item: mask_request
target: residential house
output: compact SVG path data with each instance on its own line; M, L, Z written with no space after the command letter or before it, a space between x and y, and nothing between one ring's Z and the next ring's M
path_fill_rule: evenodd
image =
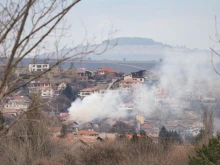
M43 80L40 80L36 81L32 81L30 82L28 87L30 91L31 90L32 91L33 89L33 91L39 87L52 87L52 85L49 81Z
M140 78L145 76L146 70L141 70L139 71L130 73L132 74L132 78Z
M92 130L94 129L90 129L88 130L81 130L76 133L77 136L81 136L85 138L94 139L96 139L98 137L99 133L94 131Z
M138 114L136 115L136 119L140 124L144 124L144 121L145 119L143 114Z
M129 140L131 140L133 136L133 134L126 134L126 138ZM141 138L141 135L139 134L136 135L138 136L136 137Z
M125 74L123 77L124 80L131 79L132 79L132 74L131 73L129 74Z
M67 85L65 82L60 82L62 83L56 83L55 86L56 84L56 89L59 91L61 91L65 89Z
M41 97L45 98L49 98L53 97L55 92L54 91L52 87L40 87L38 91L39 92L41 93Z
M98 92L98 89L93 87L94 88L87 88L80 90L80 93L79 91L78 96L82 99L85 97L90 95L96 92Z
M97 74L100 75L113 74L115 75L116 73L117 72L109 68L98 68Z
M99 133L98 137L99 137L105 141L111 142L116 141L114 140L118 137L118 133Z
M30 100L28 97L24 96L12 96L14 97L9 97L4 99L2 103L3 105L2 110L3 114L11 114L15 116L19 115L25 111L26 111L29 106Z
M133 80L137 80L141 82L144 82L145 80L145 78L144 78L146 70L141 70L137 72L134 72L130 73L132 74L132 78Z
M134 109L134 104L130 102L131 103L126 103L119 105L118 110L127 111L133 111Z
M142 82L146 81L145 80L145 77L144 77L146 70L141 70L137 72L133 72L129 74L124 75L123 78L124 80L131 79L136 80Z
M61 113L56 117L62 121L67 121L69 118L70 114L66 113Z
M182 136L183 140L184 139L187 132L187 127L181 124L177 123L175 123L171 124L165 125L165 128L169 131L177 132L178 134Z
M49 64L29 64L29 72L39 72L40 71L41 72L49 69Z
M34 81L30 82L29 87L28 85L29 93L36 93L40 94L43 98L53 97L54 93L54 89L52 88L52 84L48 81L38 80L40 81Z
M80 93L79 91L78 95L81 99L85 98L85 97L90 95L94 93L98 93L99 94L104 95L104 94L106 91L108 87L108 84L101 84L103 85L99 85L91 88L87 88L80 90Z
M86 68L77 68L77 80L80 81L88 81L89 77L89 76L86 71Z
M163 102L167 100L168 100L168 93L166 89L162 87L156 87L155 90L155 105L156 105L161 102Z
M204 126L202 122L198 121L195 122L191 124L193 125L189 125L187 129L187 133L193 136L195 136L199 134L200 130L204 128Z
M216 103L217 101L217 99L216 98L208 97L203 97L201 100L203 104L207 105L211 105Z
M22 114L24 111L19 109L2 109L2 111L3 115L7 114L8 115L18 116Z
M137 80L129 79L125 79L127 80L121 80L119 83L119 88L126 92L131 92L132 91L132 87L138 84L139 84L143 83Z
M140 129L145 131L147 135L148 134L158 134L160 130L159 131L159 127L154 124L148 124L146 123L140 126L142 127Z
M76 122L71 120L71 122L69 119L68 121L64 121L63 124L66 124L67 128L67 131L73 133L77 133L79 129L79 124Z
M147 134L148 137L152 139L154 143L158 143L159 135L160 134L153 134L149 133L151 134Z

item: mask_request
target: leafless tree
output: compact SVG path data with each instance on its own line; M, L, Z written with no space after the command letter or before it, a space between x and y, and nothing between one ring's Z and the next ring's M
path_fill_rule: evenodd
M214 62L214 57L216 57L220 58L220 54L217 50L216 51L214 47L212 47L210 48L211 52L211 64L213 68L213 69L217 75L218 74L220 77L220 74L217 68L216 67L215 63ZM214 41L214 42L218 44L219 42L220 44L220 37L218 32L217 17L215 17L215 39L210 38Z
M7 58L5 61L5 69L0 86L0 97L1 99L5 96L15 91L21 87L24 86L33 80L52 70L54 67L67 60L74 59L81 59L90 53L101 54L106 51L107 47L102 50L98 50L98 46L91 47L92 42L86 42L86 46L82 47L75 47L67 51L59 52L59 43L65 32L65 28L59 24L64 18L64 16L81 0L72 0L68 1L64 0L8 0L0 4L0 56L2 59ZM55 33L59 35L54 42L54 49L55 51L50 58L53 58L54 63L50 67L48 70L46 70L39 74L32 76L29 80L24 82L19 86L15 88L11 88L14 84L22 81L22 78L16 77L12 77L17 69L22 60L27 57L37 58L39 54L44 52L45 48L45 43L50 36L55 34ZM48 60L49 56L44 58Z
M207 144L209 140L213 135L213 111L211 110L207 107L204 108L203 117L204 132L204 136L203 139L205 144Z
M70 60L77 60L82 59L86 56L91 53L99 55L108 50L109 47L108 42L105 47L94 46L93 39L89 42L86 38L86 34L81 44L70 49L65 49L65 51L59 51L62 49L60 46L61 39L65 36L66 27L64 22L62 22L69 11L82 0L9 0L5 0L0 3L0 56L1 60L0 64L4 66L4 69L1 74L0 89L0 101L10 94L27 85L32 81L41 77L51 71L65 61ZM52 40L54 43L54 51L45 57L45 64L48 60L52 61L49 68L37 74L28 73L28 79L24 80L15 73L19 70L23 60L28 57L37 60L40 54L47 52L46 43ZM0 135L2 135L18 121L26 115L26 111L23 115L19 116L11 126ZM108 41L113 35L114 31L110 31ZM32 107L29 111L31 111Z

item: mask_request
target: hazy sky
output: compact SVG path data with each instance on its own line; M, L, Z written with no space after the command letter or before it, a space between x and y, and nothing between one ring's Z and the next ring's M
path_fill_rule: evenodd
M173 45L185 45L191 48L209 49L214 43L210 40L210 36L214 37L215 33L214 22L215 14L219 19L219 32L220 30L220 0L143 0L82 0L79 4L74 7L67 17L67 24L72 24L71 29L72 38L67 38L65 42L69 42L72 40L78 41L85 36L84 23L89 37L93 35L100 37L96 40L101 40L100 36L102 31L106 32L111 29L112 26L119 31L116 36L129 37L142 37L151 38L157 41Z

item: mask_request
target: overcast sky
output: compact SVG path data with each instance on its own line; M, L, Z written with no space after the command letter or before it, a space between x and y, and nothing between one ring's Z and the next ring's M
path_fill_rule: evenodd
M71 40L80 41L85 36L84 23L87 30L88 36L91 37L92 35L99 36L99 41L102 31L106 32L111 29L112 26L119 31L116 37L142 37L151 38L157 41L173 45L185 45L190 48L209 49L214 43L210 40L210 36L214 37L215 33L214 22L215 14L219 19L219 32L220 30L220 0L147 0L82 0L79 4L75 6L66 18L67 20L67 24L71 24L71 32L72 36L64 41L69 43Z

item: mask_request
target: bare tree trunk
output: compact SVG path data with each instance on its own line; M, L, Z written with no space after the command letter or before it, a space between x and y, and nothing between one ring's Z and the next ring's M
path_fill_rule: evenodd
M207 144L209 140L213 135L213 111L209 110L208 107L205 107L203 115L203 119L204 131L204 139L203 139L205 144Z
M0 3L0 57L1 59L0 64L3 64L5 68L1 76L0 87L0 102L7 96L14 93L19 89L27 85L32 81L44 76L62 63L69 60L77 60L82 59L91 53L99 55L103 53L114 46L109 47L108 41L105 48L100 49L99 46L91 46L94 41L84 43L85 38L80 45L84 44L85 45L80 47L76 46L64 52L60 50L59 44L64 36L65 30L66 29L61 23L65 16L75 5L82 0L11 0L7 0ZM49 56L45 57L45 63L47 63L51 58L53 62L51 63L49 68L39 73L35 74L28 72L26 77L30 77L25 80L16 74L20 69L20 65L25 58L30 57L34 60L38 58L39 54L46 52L45 44L50 36L55 34L59 36L54 38L54 52ZM26 115L25 113L15 120L15 122L6 130L8 130L17 123L16 122ZM114 32L109 33L109 38L113 36ZM1 135L6 131L3 131L0 135Z

